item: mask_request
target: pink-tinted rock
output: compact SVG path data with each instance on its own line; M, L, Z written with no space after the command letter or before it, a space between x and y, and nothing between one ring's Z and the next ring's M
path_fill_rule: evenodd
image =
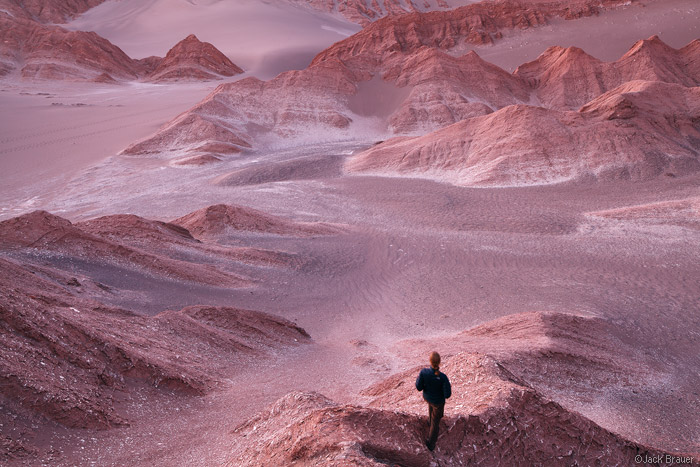
M44 23L63 23L94 7L99 5L106 0L0 0L0 9L4 10L16 17L20 17L34 20Z
M589 176L613 178L650 179L669 171L679 175L700 171L700 128L696 125L700 114L700 94L697 89L657 82L633 81L602 95L576 112L564 112L523 105L509 106L487 116L472 118L418 138L396 138L371 148L351 158L345 167L351 171L378 173L395 173L432 178L461 185L512 185L554 183Z
M28 19L14 18L3 15L0 18L0 56L7 57L5 62L14 67L19 67L23 78L30 79L65 80L88 80L97 78L105 73L114 78L123 79L137 79L139 70L131 59L120 49L93 32L69 31L57 26L44 25Z
M443 420L437 449L431 453L425 446L427 431L426 405L412 385L417 369L394 376L370 388L365 394L376 398L373 407L338 404L316 393L291 393L233 431L239 437L228 465L287 465L374 466L393 464L419 466L435 464L450 466L507 463L516 464L526 459L531 463L546 465L563 465L624 464L633 462L636 455L657 455L663 452L630 441L603 428L585 417L554 402L515 377L491 357L463 352L444 360L443 370L460 382L453 390L455 400L450 400L450 411Z
M0 249L8 251L27 252L37 251L57 255L64 258L135 269L142 269L158 276L162 276L177 280L214 285L240 287L250 284L247 280L236 275L208 266L154 254L139 247L130 245L121 237L150 237L165 236L169 239L166 245L172 244L173 238L180 241L187 240L188 233L180 227L144 220L135 216L112 216L85 224L85 229L66 220L43 211L36 211L25 215L0 222Z
M171 223L184 227L198 238L205 238L218 236L237 231L245 231L271 234L296 236L325 235L338 231L333 227L325 224L315 223L296 222L267 214L251 208L221 204L204 208L172 221Z
M159 82L165 81L200 80L222 79L220 77L229 77L244 72L210 43L199 41L197 37L192 34L174 46L158 64L156 68L148 75L147 80Z
M646 40L639 41L622 57L614 62L603 62L574 47L567 48L551 47L536 59L517 68L514 75L528 82L536 91L539 100L544 106L561 109L575 109L598 96L628 81L639 80L668 82L690 87L696 86L700 81L700 73L691 64L700 57L699 52L691 44L680 50L674 49L663 43L656 35Z
M251 357L264 358L271 350L309 342L308 333L291 323L264 313L221 307L189 307L179 311L168 311L149 318L73 295L64 284L75 282L56 274L36 274L35 268L0 259L0 316L2 320L0 327L0 375L5 403L14 403L69 427L102 429L129 423L115 407L114 391L128 392L137 383L194 394L206 393L233 367L243 368Z

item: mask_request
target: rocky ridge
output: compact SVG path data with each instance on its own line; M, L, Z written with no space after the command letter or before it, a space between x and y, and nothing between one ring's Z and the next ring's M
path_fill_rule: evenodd
M456 58L435 48L424 47L374 64L376 56L367 50L346 60L335 58L319 60L305 70L284 73L267 83L253 78L222 85L203 101L162 128L156 135L127 148L123 154L171 153L175 154L240 152L252 147L300 144L311 133L323 140L382 138L394 134L422 135L411 139L394 138L351 158L345 167L351 171L411 174L464 185L508 185L552 183L585 177L648 179L666 173L678 175L697 171L697 86L700 80L695 66L698 50L697 40L676 51L655 36L638 42L617 62L601 62L575 48L550 48L536 60L523 65L511 74L481 59L474 51ZM665 98L663 111L652 104L658 92ZM595 136L603 132L605 140ZM621 107L632 106L624 113Z
M208 393L234 372L238 372L283 350L310 342L308 333L293 323L267 313L228 306L195 305L176 310L161 311L150 317L135 304L130 276L135 276L142 287L163 287L170 283L188 287L250 287L252 283L230 269L239 263L250 273L257 267L296 268L303 261L292 253L228 245L219 241L220 225L226 225L229 238L250 227L216 215L218 206L209 211L208 222L198 222L198 213L173 222L155 221L132 215L113 215L75 223L40 210L0 223L0 383L3 387L1 423L13 424L12 414L22 413L22 420L46 420L72 428L104 429L130 423L121 408L136 388L186 395ZM255 223L255 236L271 232L277 235L299 236L330 234L338 231L308 223L298 223L235 206L225 206L223 210ZM32 448L11 437L2 440L9 452L0 453L2 461L32 455ZM201 241L176 221L192 227Z
M143 79L149 81L213 80L232 76L244 72L210 44L200 42L194 35L190 35L171 49L165 58L155 57L132 59L119 48L94 32L69 31L57 25L45 24L36 20L34 15L22 9L23 15L12 13L12 9L0 11L0 78L4 76L30 80L54 80L87 81L110 83ZM45 13L53 18L54 13Z
M200 41L193 33L170 49L166 55L148 75L147 80L156 82L192 80L209 80L232 76L243 73L242 69L237 66L210 43Z
M427 435L425 405L413 384L418 367L396 374L362 391L361 403L340 404L316 393L291 393L234 430L236 446L228 465L350 465L365 466L395 464L412 466L517 463L525 458L531 463L552 465L631 464L637 455L651 456L669 453L625 438L559 401L563 393L550 390L538 377L547 372L560 374L562 388L572 384L596 386L603 392L637 389L660 379L657 362L642 356L632 347L618 341L616 328L601 320L558 313L533 312L509 316L482 325L440 343L447 345L441 368L452 379L453 397L449 400L436 451L429 452L423 443ZM410 341L403 347L423 353L429 344ZM632 376L628 362L641 371Z
M15 17L20 17L33 20L42 23L64 23L73 18L102 3L106 0L0 0L0 9Z
M645 81L631 81L600 96L576 112L555 110L523 105L506 107L488 116L471 118L421 137L391 139L352 157L346 165L348 171L370 173L394 173L431 178L459 185L505 186L561 182L581 178L646 180L666 174L672 176L700 171L700 129L697 124L700 110L700 88L687 88L679 85ZM661 96L663 105L657 105Z
M390 0L366 2L362 0L352 0L341 2L334 0L287 0L291 3L321 11L340 14L348 20L365 26L378 19L387 16L391 16L420 11L447 10L470 3L470 0L410 0L403 2L396 0Z

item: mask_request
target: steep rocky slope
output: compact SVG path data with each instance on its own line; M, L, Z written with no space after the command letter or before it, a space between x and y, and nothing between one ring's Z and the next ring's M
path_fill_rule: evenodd
M43 23L63 23L88 10L104 2L106 0L0 0L0 10L4 10L14 16L30 19Z
M202 42L194 35L190 35L174 46L158 64L158 66L146 77L150 81L162 82L164 81L207 80L233 76L244 72L210 43Z
M556 2L517 0L502 0L500 1L483 1L447 11L418 12L404 15L385 17L371 24L356 34L335 44L317 56L314 63L336 57L345 61L365 55L368 50L378 56L378 60L384 60L396 52L411 53L425 46L445 50L449 50L464 44L488 44L500 38L505 30L534 28L544 25L554 18L572 19L600 14L603 10L631 3L625 1L615 0L597 1L587 0L568 2Z
M500 0L481 2L477 0L390 0L378 1L352 0L341 2L334 0L286 0L291 3L326 12L332 12L340 14L350 21L366 26L385 17L394 17L411 13L420 13L433 12L440 13L460 8L468 12L469 18L468 22L470 27L490 29L495 33L501 28L512 27L513 23L507 20L503 21L498 17L503 15L493 15L492 11L510 12L510 6L516 3L511 0ZM608 0L601 2L593 2L589 0L569 0L565 2L553 2L549 0L520 0L516 4L525 9L544 11L555 11L554 15L560 15L568 19L595 14L607 7L623 4L623 2ZM522 18L518 18L517 23L519 27L532 24L524 23ZM473 37L481 41L487 36L476 33Z
M600 96L576 112L565 112L529 106L508 106L488 116L472 118L418 138L396 138L376 146L351 158L345 167L351 171L378 173L395 173L432 178L460 185L513 185L551 183L591 176L602 178L649 179L663 174L682 175L700 170L700 128L697 121L700 116L700 89L658 82L632 81Z
M622 57L614 62L602 62L587 54L583 50L573 47L568 48L552 47L548 49L534 61L522 65L515 70L514 76L524 79L535 89L538 100L544 106L553 108L574 110L603 93L631 80L661 81L691 87L700 85L700 75L695 64L698 59L698 45L700 41L694 41L679 50L673 49L661 41L656 35L648 39L639 41Z
M91 79L105 73L116 79L130 80L136 79L142 70L138 63L130 58L119 48L92 32L71 32L57 26L44 25L29 19L13 18L6 14L0 13L0 57L2 57L4 74L8 74L14 69L19 69L21 78L30 79L71 80L82 80Z
M481 117L471 123L492 121L485 117L502 109L495 121L511 122L542 117L541 124L528 125L530 134L543 134L551 129L562 134L564 149L554 151L568 159L567 147L606 152L589 157L608 158L611 152L602 141L593 141L593 119L561 123L575 114L565 114L607 92L620 92L624 83L639 80L676 84L680 87L693 88L700 82L696 64L698 51L697 40L678 50L669 47L655 36L636 44L616 62L601 62L579 49L550 48L537 60L523 65L511 74L483 60L474 51L458 58L422 44L401 49L398 39L393 39L398 48L382 56L383 47L372 44L355 49L337 45L320 55L307 70L286 72L267 82L252 78L220 86L201 103L171 121L154 136L130 146L123 152L130 155L160 153L170 156L234 153L253 148L302 144L312 138L317 141L356 139L370 141L394 135L422 135L458 122L465 126L467 119ZM651 132L645 144L662 144L651 151L658 155L663 151L680 148L678 152L667 153L670 169L675 171L675 159L684 159L695 152L692 105L688 108L682 106L671 112L685 122L681 132L668 132L666 127L643 127ZM550 182L571 178L568 174L554 171L543 177L537 174L542 168L537 165L521 175L517 183L532 181ZM631 130L618 122L604 127L613 140L628 138ZM474 174L457 183L510 183ZM539 149L525 145L521 157L528 158L526 151L545 158ZM353 162L349 167L353 169L379 168ZM638 117L647 111L653 112L653 106L641 106L637 111ZM532 138L531 144L548 145L546 138ZM573 124L578 137L569 139L569 123ZM450 157L449 167L463 164ZM415 171L430 172L434 167L425 166ZM590 166L585 156L579 165L584 168ZM598 115L590 109L577 115ZM665 168L657 165L651 172L657 174ZM611 164L624 167L626 158ZM589 169L596 174L599 168L595 162ZM448 158L448 153L442 151L436 158ZM575 139L589 139L591 146ZM487 130L498 132L498 125ZM371 151L387 148L386 144ZM651 100L651 90L645 93ZM626 149L611 153L625 153Z
M104 269L110 267L172 278L174 279L223 286L244 286L249 283L245 278L203 264L175 259L168 255L152 254L148 245L144 248L133 247L120 241L91 234L67 220L43 211L37 211L32 213L0 222L0 250L8 252L17 257L33 258L37 256L51 259L54 263L77 262L82 263L87 270L91 267ZM178 233L173 231L170 236L180 240ZM123 225L124 230L128 230L128 225ZM152 244L158 244L155 238ZM174 242L166 240L170 245ZM196 241L190 237L190 242Z
M474 2L474 0L408 0L403 2L396 0L388 0L367 2L363 0L351 0L340 2L332 0L286 0L291 3L321 11L338 13L347 19L358 24L366 25L384 16L391 16L420 11L446 10L451 9Z
M129 57L120 48L93 32L69 31L59 26L38 22L34 14L20 8L18 14L12 13L13 9L0 10L0 76L15 76L27 80L61 80L111 82L146 78L152 81L208 80L231 76L243 72L211 44L201 42L191 35L173 47L165 58L153 57L136 60ZM54 17L53 10L39 9L41 13Z

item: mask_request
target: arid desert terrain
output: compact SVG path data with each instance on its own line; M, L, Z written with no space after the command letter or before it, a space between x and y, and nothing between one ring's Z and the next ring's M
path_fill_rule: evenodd
M0 0L0 465L213 466L699 465L700 453L700 2L693 0ZM452 386L435 451L427 450L427 406L413 384L431 351L439 351Z

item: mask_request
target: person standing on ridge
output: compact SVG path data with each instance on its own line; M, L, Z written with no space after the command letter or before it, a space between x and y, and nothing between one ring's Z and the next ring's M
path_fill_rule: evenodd
M423 391L423 398L428 403L429 415L429 424L430 428L429 435L426 445L430 451L434 450L439 432L439 424L444 412L445 400L451 396L451 385L447 376L443 373L439 371L440 359L440 355L435 351L430 354L429 362L431 366L420 371L415 384L418 391Z

